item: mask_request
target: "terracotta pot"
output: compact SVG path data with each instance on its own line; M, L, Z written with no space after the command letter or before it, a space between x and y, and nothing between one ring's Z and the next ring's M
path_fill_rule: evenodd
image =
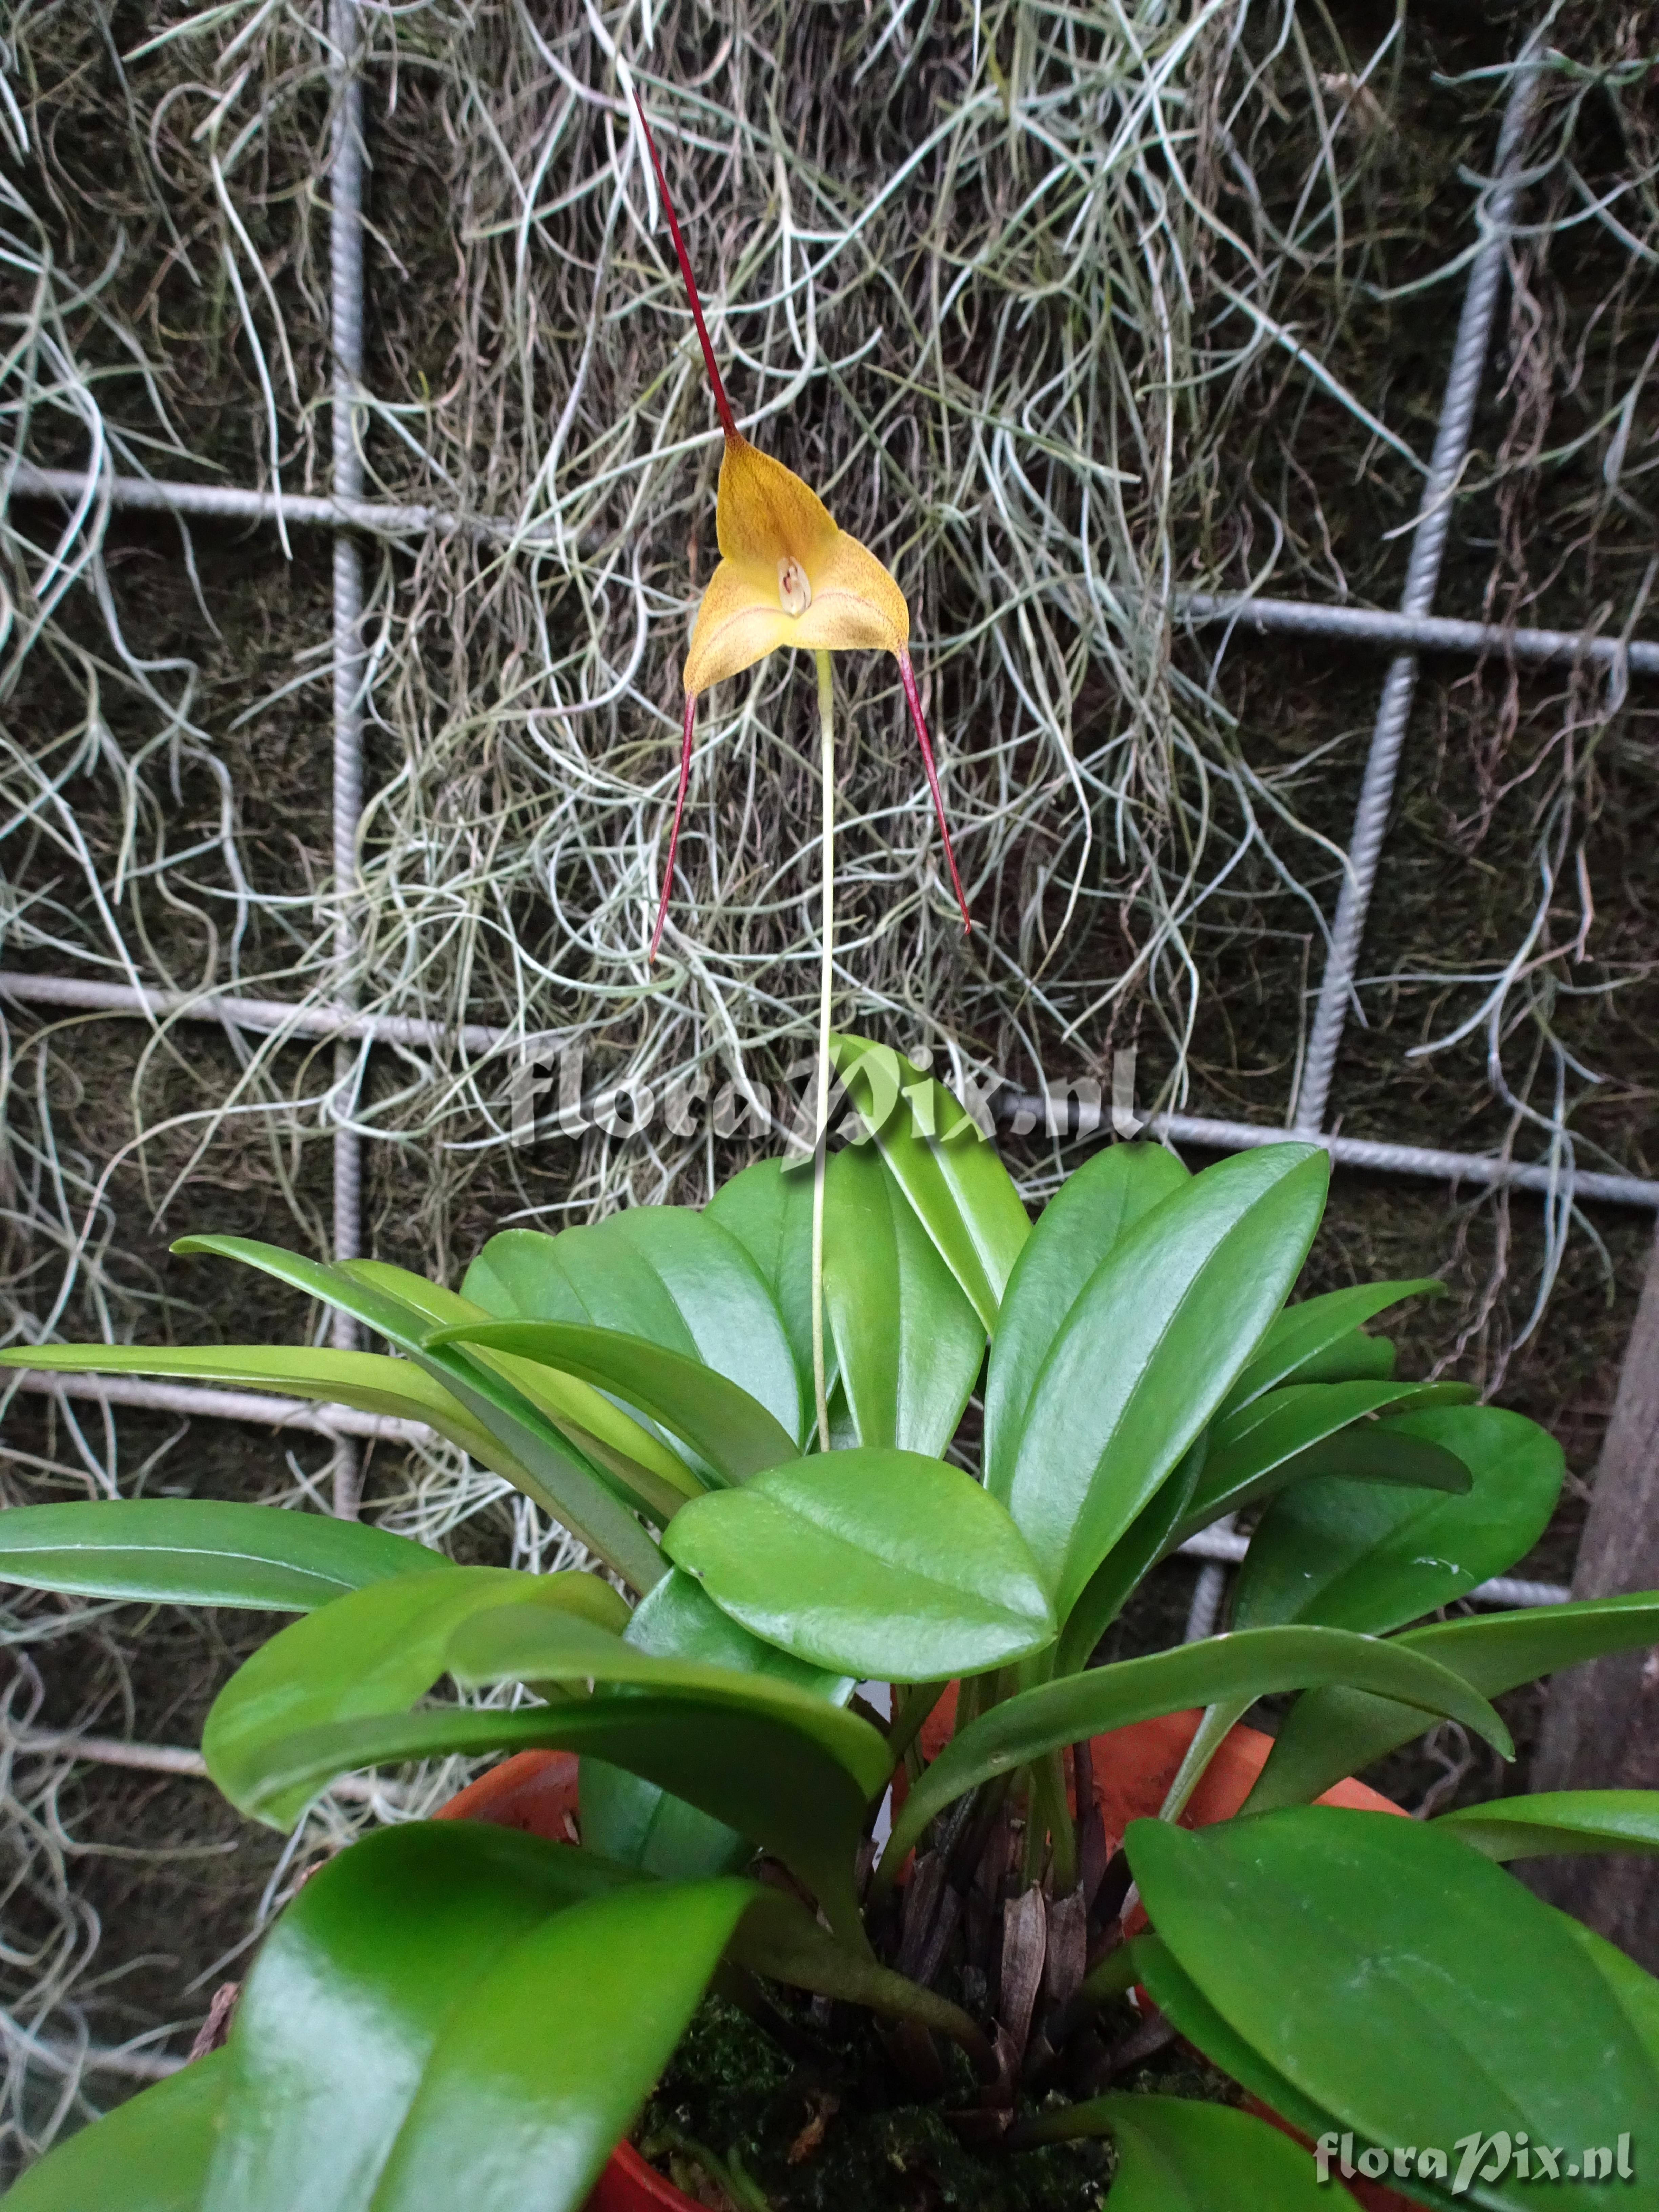
M1115 1849L1131 1820L1157 1814L1201 1716L1191 1711L1144 1722L1093 1739L1095 1795L1110 1848ZM486 1821L561 1841L576 1842L577 1759L569 1753L531 1751L507 1759L450 1801L434 1817ZM1198 1826L1229 1818L1239 1809L1265 1763L1273 1739L1239 1725L1221 1746L1181 1819L1182 1826ZM701 2212L699 2208L624 2142L617 2147L589 2201L586 2212ZM1402 1810L1357 1781L1342 1781L1318 1802L1400 1814ZM954 1723L956 1695L953 1685L923 1728L920 1743L929 1759L942 1748ZM1368 2212L1419 2212L1397 2194L1358 2179L1349 2185ZM902 1802L902 1774L895 1789ZM1285 2124L1258 2106L1278 2126Z

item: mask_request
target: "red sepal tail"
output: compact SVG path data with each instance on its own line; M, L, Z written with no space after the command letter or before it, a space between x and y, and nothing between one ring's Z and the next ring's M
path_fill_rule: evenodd
M662 199L681 273L713 389L717 411L727 440L740 438L715 361L702 308L701 301L656 147L637 87L634 87L633 94Z

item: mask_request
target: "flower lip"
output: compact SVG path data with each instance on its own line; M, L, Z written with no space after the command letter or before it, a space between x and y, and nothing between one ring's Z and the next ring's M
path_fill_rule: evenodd
M778 560L778 596L781 607L786 614L795 617L804 614L811 604L812 592L806 569L791 556L785 555Z

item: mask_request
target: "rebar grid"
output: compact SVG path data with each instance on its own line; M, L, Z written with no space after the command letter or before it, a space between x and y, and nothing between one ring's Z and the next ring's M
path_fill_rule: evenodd
M1539 94L1541 27L1523 46L1500 128L1493 187L1480 215L1481 240L1467 284L1431 459L1414 529L1400 613L1409 621L1431 615L1449 532L1453 500L1468 462L1476 407L1486 370L1511 231L1522 191L1524 159ZM1395 785L1417 684L1418 658L1409 652L1395 659L1388 671L1368 755L1300 1083L1290 1118L1298 1134L1310 1137L1323 1129L1370 902L1394 800Z
M1203 165L1251 156L1271 67L1243 44L1249 9L1196 3L1173 25L1153 6L1127 11L1121 52L1084 46L1064 10L1015 28L977 16L967 88L865 195L778 124L674 63L674 26L639 24L675 180L722 261L715 331L760 393L764 429L879 549L896 499L936 484L898 547L964 742L948 781L992 898L1012 869L1018 952L977 967L951 939L921 792L866 685L848 820L859 889L880 911L852 941L843 980L862 1019L913 1025L966 1065L1040 1063L1044 1039L1095 1040L1139 999L1173 1059L1160 1103L1183 1105L1197 982L1194 921L1253 853L1281 869L1299 784L1245 763L1218 704L1170 661L1167 614L1282 629L1417 618L1268 601L1272 562L1242 592L1186 592L1174 583L1183 378L1248 391L1268 356L1357 421L1365 411L1283 307L1277 240L1249 236L1241 264ZM692 361L632 381L609 424L588 396L637 334L648 270L653 362L675 298L608 65L634 42L629 8L570 32L483 20L465 70L454 67L458 19L430 7L415 37L373 10L364 60L460 138L454 217L474 232L464 355L472 395L465 420L408 390L356 395L379 497L341 477L337 404L333 499L280 489L277 392L292 387L300 469L315 446L301 364L245 229L229 276L270 447L265 489L204 496L259 503L262 521L324 524L369 559L346 651L377 673L374 730L410 743L374 801L363 846L335 844L331 884L282 895L246 880L229 811L219 842L233 921L201 991L181 987L177 943L151 928L87 938L32 887L13 925L29 953L122 978L19 979L131 993L148 1012L188 1012L216 998L240 1069L228 1097L189 1121L194 1159L228 1127L334 1126L337 1161L356 1128L435 1169L422 1223L447 1267L447 1215L483 1155L517 1176L498 1106L465 1057L538 1029L590 1034L624 1076L768 1065L804 1031L813 944L789 771L795 709L783 685L763 680L702 740L673 970L651 978L638 957L671 771L665 744L639 738L642 717L667 732L686 526L708 502L663 489L694 475L704 417ZM79 408L94 448L70 524L21 605L37 637L80 576L118 624L100 546L114 491L149 459L77 374L55 295L42 392ZM61 1166L49 1143L27 1164L25 1210L66 1261L46 1326L80 1304L117 1334L131 1330L136 1303L104 1267L106 1176ZM251 142L240 86L259 86L265 125L350 51L339 29L306 43L252 8L222 30L211 90L230 177ZM942 222L925 235L923 291L897 299L901 344L884 337L901 260L884 196L933 156L994 216L960 244ZM519 1188L527 1207L586 1210L711 1179L713 1148L626 1158L595 1137L573 1180ZM1153 335L1079 362L1051 303L1091 260L1115 270L1120 294L1095 315ZM343 1030L398 1054L389 1096L363 1088L361 1051L295 1090L258 1031L333 1039ZM409 1492L376 1507L429 1537L481 1506L475 1471L417 1455ZM1303 51L1294 64L1321 116L1320 169L1386 73L1390 41L1331 89ZM117 781L139 837L160 817L140 760L127 767L89 698L86 750ZM152 701L173 765L205 738L191 705L118 652L116 671ZM920 35L903 6L865 36L870 67L911 74ZM1559 1099L1546 1119L1553 1218L1583 1194ZM994 332L992 369L977 390L942 335L964 307ZM1413 642L1503 654L1504 624L1416 624ZM1577 657L1621 683L1659 649L1601 635ZM334 652L297 680L334 679L337 738L366 684L343 689L339 552ZM1247 343L1208 343L1200 304L1213 283L1249 325ZM523 900L544 891L574 963L526 940ZM1140 483L1066 466L1096 441L1133 463ZM723 231L694 188L720 153L732 214ZM905 450L903 402L921 398L943 451ZM1121 914L1133 957L1103 964L1095 921ZM1032 393L1001 373L1024 346L1054 379ZM1086 684L1098 664L1121 693L1103 734ZM112 1441L70 1430L88 1468L113 1468ZM1164 1125L1182 1142L1227 1125L1177 1113ZM1301 548L1285 554L1286 580L1328 581ZM1520 644L1516 656L1571 659L1577 640ZM514 1550L532 1558L548 1537L518 1514ZM1371 416L1381 452L1413 467L1406 443ZM734 88L769 30L726 56ZM756 751L782 802L757 807ZM1017 980L1031 1011L988 1016ZM825 389L854 423L850 436L814 404ZM243 1021L249 981L278 1018ZM735 830L720 795L745 780L748 789ZM1189 169L1176 150L1192 116L1200 118ZM1115 836L1106 894L1091 868ZM442 649L470 673L446 692ZM143 864L123 858L135 907ZM1020 219L1043 251L1021 259ZM142 1064L178 1049L158 1032Z

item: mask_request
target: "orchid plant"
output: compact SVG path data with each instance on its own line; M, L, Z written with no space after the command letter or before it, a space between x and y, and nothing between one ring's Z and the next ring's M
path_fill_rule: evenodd
M295 1613L224 1686L203 1737L210 1775L248 1816L283 1830L340 1774L444 1755L559 1748L580 1756L580 1844L457 1821L390 1826L339 1853L282 1911L244 1984L228 2043L60 2147L13 2190L17 2212L578 2212L708 1989L744 2010L807 2077L832 2084L866 2019L894 2101L929 2104L975 2158L1015 2174L1040 2145L1111 2138L1114 2212L1308 2212L1341 2201L1344 2153L1423 2204L1521 2212L1565 2168L1588 2212L1659 2204L1644 2127L1659 2106L1659 1981L1516 1882L1501 1863L1540 1851L1659 1848L1659 1792L1513 1796L1418 1821L1313 1801L1443 1719L1510 1755L1495 1696L1558 1666L1659 1640L1659 1592L1522 1612L1455 1609L1536 1541L1560 1492L1563 1456L1544 1431L1452 1383L1403 1381L1374 1318L1433 1281L1377 1283L1291 1300L1325 1201L1325 1154L1285 1143L1189 1172L1168 1150L1115 1143L1074 1172L1033 1224L994 1149L952 1096L882 1045L834 1038L846 1140L826 1161L823 1291L833 1359L826 1449L811 1406L811 1213L805 1179L768 1160L735 1175L703 1209L651 1206L553 1235L515 1227L489 1240L457 1291L373 1261L330 1267L240 1238L198 1236L178 1249L248 1264L348 1313L389 1348L32 1346L9 1363L264 1386L426 1421L582 1537L605 1574L462 1567L387 1530L295 1511L171 1498L15 1508L0 1521L0 1577L82 1595ZM1109 1657L1113 1624L1158 1563L1228 1515L1252 1528L1226 1632L1135 1657ZM1194 1831L1181 1818L1229 1716L1269 1695L1294 1699L1240 1814ZM1135 1723L1207 1711L1156 1819L1108 1820ZM1176 2032L1321 2154L1232 2103L1172 2094L1130 2069ZM749 2143L719 2162L745 2206L798 2203L786 2152Z

